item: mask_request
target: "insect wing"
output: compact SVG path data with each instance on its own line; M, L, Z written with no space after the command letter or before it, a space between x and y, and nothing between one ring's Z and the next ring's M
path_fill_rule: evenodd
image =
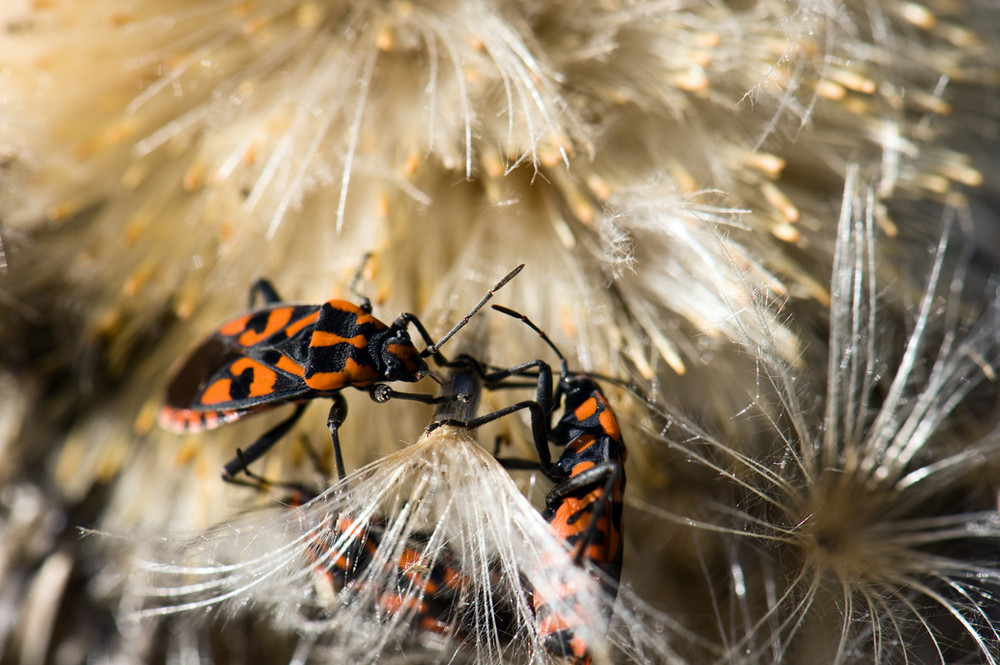
M217 332L215 337L235 347L247 349L256 348L273 348L297 337L310 335L319 315L320 307L315 305L298 305L276 304L272 306L254 310L232 320L221 327Z
M165 404L160 413L160 426L173 431L190 432L214 428L238 419L252 412L293 400L311 391L302 380L304 358L308 351L308 342L319 308L315 306L298 306L279 305L244 314L224 325L188 357L175 374L167 389Z

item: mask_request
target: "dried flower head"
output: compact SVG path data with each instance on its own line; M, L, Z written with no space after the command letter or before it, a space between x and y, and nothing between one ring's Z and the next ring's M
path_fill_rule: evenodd
M743 342L757 360L762 381L747 413L756 413L775 434L772 451L750 455L675 415L664 431L678 449L725 480L729 494L706 510L703 520L693 524L705 544L702 556L706 573L729 577L729 588L714 587L718 629L732 663L779 662L816 658L832 663L950 661L962 654L980 662L995 663L998 634L995 597L1000 580L995 553L1000 544L1000 528L991 481L980 482L982 467L994 468L1000 459L995 415L976 432L960 437L959 413L983 385L994 380L1000 351L996 335L1000 305L995 282L990 281L983 310L961 311L959 297L968 263L962 256L952 261L954 233L947 227L932 257L926 289L908 308L902 347L877 279L872 185L852 176L845 191L831 294L831 328L826 386L815 387L808 374L784 363L775 348L748 334ZM736 320L759 316L755 307L736 313ZM986 385L986 394L996 398L994 385Z
M0 615L0 648L27 663L88 653L144 659L247 649L261 660L278 660L269 616L247 612L219 627L192 619L166 635L142 626L122 637L116 602L129 565L111 543L78 542L73 526L165 533L234 522L265 523L263 513L247 513L247 494L218 482L220 465L276 421L261 420L182 439L154 427L172 362L245 305L247 286L266 275L292 300L314 303L341 296L363 254L376 254L362 285L381 317L415 311L440 334L505 266L529 266L503 298L551 333L576 366L650 385L658 408L631 398L612 400L630 440L629 495L648 511L632 510L625 576L662 615L625 593L630 620L611 620L612 657L640 662L656 625L682 621L689 631L668 643L690 660L877 660L990 660L991 609L970 609L994 591L992 567L976 568L992 538L949 538L964 525L981 534L975 511L992 510L993 357L986 326L995 306L973 297L996 270L994 199L999 16L989 0L794 0L549 3L506 1L172 0L15 1L0 3L0 357L0 590ZM371 404L361 395L342 434L349 469L393 453L427 421L421 406ZM294 432L262 461L266 476L301 481L315 475L304 445L327 438L324 419L311 409ZM531 333L484 318L491 330L482 360L507 366L547 353ZM667 447L652 424L666 412L686 429ZM938 268L917 260L942 237L963 252L940 251ZM512 446L530 450L514 421L502 424ZM823 641L826 616L854 622ZM716 512L720 483L727 484L723 520ZM395 512L370 524L387 530ZM424 524L409 535L438 533Z

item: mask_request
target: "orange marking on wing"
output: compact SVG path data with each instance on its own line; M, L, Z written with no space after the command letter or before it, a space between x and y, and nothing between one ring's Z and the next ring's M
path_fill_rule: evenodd
M356 360L348 358L343 369L337 372L318 372L306 379L306 384L315 390L327 391L340 389L348 385L362 387L381 377L372 366L359 364Z
M621 441L621 433L615 417L608 404L604 402L603 408L599 416L599 422L603 431L616 441Z
M581 498L567 497L560 505L550 523L559 533L565 537L578 533L586 528L590 521L591 517L589 509L600 500L603 493L603 488L597 488ZM572 518L576 518L573 524L568 524Z
M578 421L583 422L596 413L598 409L598 404L595 398L591 397L583 402L575 409L574 414Z
M332 576L332 567L342 572L346 572L348 565L348 560L346 555L342 552L336 554L334 558L332 549L324 543L318 541L314 541L306 548L315 567L328 575Z
M591 659L588 653L588 648L586 642L578 635L574 635L570 642L572 650L577 659L577 665L590 665Z
M246 330L246 325L253 315L251 312L235 319L221 327L218 333L225 336L234 336Z
M409 571L406 574L414 588L430 595L436 594L438 591L438 586L429 578L423 576L417 572Z
M365 530L363 525L346 516L342 516L338 519L337 526L337 530L343 532L347 535L349 540L357 540L364 537L363 543L366 551L371 554L376 553L376 547L372 539L365 537Z
M599 541L598 542L590 545L584 550L583 558L598 564L609 562L611 558L610 554L615 551L609 547L605 546L606 544Z
M337 530L345 532L352 537L357 537L361 532L362 528L359 524L349 517L342 516L338 519L337 526Z
M366 347L369 343L368 339L364 334L360 334L351 338L343 340L348 342L356 348L361 349Z
M586 434L578 437L572 441L570 445L572 450L577 453L581 453L595 443L596 437L591 434Z
M275 364L275 367L289 373L300 377L304 377L305 368L301 365L295 362L283 354Z
M580 499L569 498L560 506L551 522L553 528L565 539L581 534L590 526L592 515L588 511L589 507L600 501L603 489L598 487ZM586 547L582 556L600 565L610 562L620 547L620 536L609 515L605 512L597 523L595 537ZM568 522L575 516L576 520L572 525Z
M426 616L421 618L420 623L420 628L425 631L440 633L448 633L450 629L449 625L447 623L435 618Z
M231 387L232 381L229 379L220 379L209 386L203 393L200 400L200 404L208 405L230 401L232 400L231 393Z
M286 333L289 338L293 337L297 333L304 328L314 323L318 319L319 311L317 311L289 325L286 330Z
M277 380L277 375L274 371L262 364L249 358L241 358L232 364L231 369L232 373L237 376L242 374L249 368L252 372L252 380L249 389L249 397L258 397L272 393L275 384Z
M334 333L319 330L315 330L312 335L310 341L310 346L317 347L332 346L347 341L342 337Z
M551 526L562 539L567 540L572 537L583 532L590 523L590 514L583 512L589 503L577 500L564 502L557 511L551 522ZM571 525L570 521L572 518L577 518Z
M419 612L426 612L427 607L425 603L416 598L394 593L395 594L386 594L380 597L379 602L380 606L385 610L391 613L397 613L404 609L414 609Z
M437 593L438 587L431 578L424 575L426 568L423 555L415 550L406 549L402 552L397 565L416 588L430 594Z
M462 589L466 583L466 578L460 573L450 566L445 569L444 575L445 585L453 589Z
M240 336L239 341L243 346L251 346L260 342L279 331L286 326L291 319L293 307L283 307L271 311L268 316L264 330L258 333L252 330L247 330Z
M422 561L424 557L418 552L411 549L405 549L400 555L397 566L412 577L418 574L414 569L420 569L423 565Z
M422 557L420 553L411 549L406 549L400 554L399 566L407 569L421 565Z
M316 347L332 346L343 343L347 343L359 349L364 348L368 343L368 339L362 334L349 338L327 331L317 330L314 331L310 340L310 345Z
M539 623L537 628L539 636L544 637L563 630L569 630L574 626L564 617L555 613L546 617Z

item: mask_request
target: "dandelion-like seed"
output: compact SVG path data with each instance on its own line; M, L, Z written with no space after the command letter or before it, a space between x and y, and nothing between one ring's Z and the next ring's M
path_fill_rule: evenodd
M301 634L311 656L375 663L405 645L420 649L433 662L467 661L482 663L511 662L511 658L550 662L538 637L540 620L535 614L531 594L541 589L572 589L572 595L547 597L552 612L564 618L591 648L595 663L615 662L612 653L618 647L661 663L671 652L661 636L643 628L641 602L615 604L596 570L573 563L571 552L521 492L500 464L478 445L471 430L445 425L422 436L416 443L359 470L308 503L265 519L260 514L217 527L179 550L173 540L158 542L155 561L148 561L133 592L145 598L139 616L165 615L218 605L269 612L283 627ZM609 622L630 624L630 630L614 629L608 642ZM441 583L428 583L438 570Z
M925 291L912 310L906 346L898 353L879 336L888 329L876 281L872 191L853 176L846 187L833 279L830 353L824 410L815 413L806 401L808 386L773 348L746 338L781 409L772 409L763 389L754 403L777 433L777 449L767 458L752 457L677 419L668 433L687 431L689 438L675 445L730 480L733 490L731 506L717 506L725 518L702 528L727 532L737 539L720 557L727 561L734 589L717 597L719 629L732 662L749 663L821 658L824 662L951 662L960 654L975 654L976 661L996 663L998 638L996 594L1000 586L996 555L1000 542L1000 524L988 492L955 500L950 489L1000 458L1000 450L995 431L966 446L955 446L945 427L965 398L992 375L1000 354L996 333L1000 304L994 291L980 319L967 322L958 311L957 298L944 298L942 293L961 286L963 272L948 276L949 226L937 247ZM754 308L740 316L758 316Z

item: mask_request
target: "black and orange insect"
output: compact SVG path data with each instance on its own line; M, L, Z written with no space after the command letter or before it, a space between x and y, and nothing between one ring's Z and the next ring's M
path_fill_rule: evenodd
M547 335L524 315L505 307L494 305L493 309L520 319L535 331L558 356L561 368L560 379L553 394L551 367L543 361L537 360L483 375L486 384L501 387L504 379L538 369L536 399L518 403L464 423L441 421L432 425L453 424L475 428L521 409L530 409L534 441L541 465L518 460L500 460L511 468L538 468L557 483L546 496L544 516L556 532L570 546L576 565L587 562L602 573L601 582L609 593L616 595L621 573L623 549L623 499L626 480L624 468L627 452L616 418L600 386L587 374L569 371L567 360ZM534 590L533 596L539 636L548 651L576 665L590 664L590 648L574 630L574 619L564 616L552 607L574 602L572 588L554 587ZM564 447L559 460L552 465L549 444ZM555 426L551 426L551 416L561 401L563 412Z
M378 521L363 523L342 514L333 525L322 529L308 542L307 555L322 586L341 596L341 602L350 602L368 592L374 601L376 613L387 618L401 616L418 630L440 633L454 632L460 607L459 603L469 580L460 573L458 559L445 548L438 549L432 563L425 551L430 536L419 532L411 534L398 553L390 554L393 567L386 579L370 570L374 560L388 555L379 552L386 528L385 523Z
M555 466L568 475L547 494L545 518L572 549L574 561L578 565L585 560L604 573L600 580L609 593L616 595L621 573L623 549L623 499L625 484L624 462L627 454L615 417L600 388L590 379L578 374L564 375L559 386L569 385L565 390L564 414L553 431L552 441L566 440L565 449ZM562 601L569 601L573 591L564 587L535 589L534 604L539 633L547 650L554 654L570 658L574 664L590 664L589 647L574 631L572 621L553 609L553 596L558 595Z
M367 391L376 403L395 398L434 404L457 398L453 395L440 397L391 390L384 382L398 381L415 382L431 373L424 359L432 356L440 366L448 363L438 350L503 286L523 268L523 263L498 281L452 329L435 343L419 319L411 313L401 313L390 326L373 317L370 301L362 296L360 306L343 300L331 300L319 305L285 304L270 283L261 279L250 290L251 309L258 293L267 303L224 324L188 357L169 384L160 417L161 426L174 431L191 432L214 428L255 413L286 404L295 404L294 412L225 464L222 478L231 480L282 438L301 416L309 399L328 398L332 400L328 421L339 478L345 476L337 431L347 415L347 404L341 392L346 386ZM407 331L412 323L427 345L423 351L416 350ZM360 275L360 270L351 285L352 292Z

